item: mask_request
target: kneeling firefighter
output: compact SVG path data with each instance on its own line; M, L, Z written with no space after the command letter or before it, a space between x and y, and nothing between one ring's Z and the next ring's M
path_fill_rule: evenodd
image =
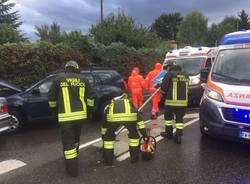
M48 94L49 105L53 111L51 112L56 112L56 116L58 116L58 121L60 126L64 155L65 157L66 169L69 174L75 178L78 174L78 163L77 159L80 139L81 129L83 122L87 120L87 105L90 112L94 105L94 100L95 92L90 86L87 80L82 77L79 73L79 69L78 64L74 61L70 61L66 63L65 69L65 73L60 74L54 81L50 90Z
M112 162L114 155L115 133L116 129L122 125L123 125L127 128L129 132L128 136L129 140L129 150L131 158L131 162L134 163L138 160L139 156L139 139L140 137L137 130L137 125L139 129L139 130L143 137L147 136L146 135L146 131L144 122L142 120L142 116L131 104L126 94L123 94L122 96L114 98L106 109L105 112L105 116L104 120L107 128L105 134L103 135L104 143L104 151L103 149L104 162L106 166L112 166Z
M183 130L184 126L183 122L183 118L185 114L187 105L188 103L188 77L181 72L181 67L177 65L172 61L170 61L163 67L166 67L168 71L164 78L162 83L161 86L161 91L165 101L164 106L165 104L165 112L164 116L165 120L165 132L161 132L161 136L165 137L166 138L172 138L173 136L173 120L175 114L176 120L176 130L175 139L178 144L182 143L181 142L181 137L183 134Z

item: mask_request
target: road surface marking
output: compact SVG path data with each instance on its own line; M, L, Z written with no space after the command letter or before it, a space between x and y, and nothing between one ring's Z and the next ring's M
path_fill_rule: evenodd
M127 152L116 158L116 160L120 162L125 160L130 157L130 155L128 151ZM188 121L188 122L184 124L184 127L188 126L198 121L199 119L200 118L195 118L197 119L194 119L190 121ZM156 142L158 142L162 140L163 139L165 139L161 136L160 135L156 136ZM173 132L175 133L176 132L176 128L174 128Z
M13 160L8 160L1 162L0 163L0 175L2 175L3 174L19 168L24 166L27 165L27 164L23 162L18 160L15 160L11 159Z

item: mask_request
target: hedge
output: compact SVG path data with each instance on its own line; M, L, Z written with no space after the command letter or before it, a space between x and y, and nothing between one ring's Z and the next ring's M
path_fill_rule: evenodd
M79 42L77 47L66 43L62 43L55 45L46 42L30 43L22 43L24 42L0 45L0 79L6 80L24 86L28 86L36 82L56 70L64 68L65 62L72 59L77 61L82 68L88 63L91 63L96 65L114 69L118 71L124 78L128 78L131 72L132 68L136 66L140 68L141 73L145 76L153 67L156 60L163 60L165 54L169 48L168 44L167 46L155 49L148 49L144 48L137 50L132 47L128 47L122 43L112 43L111 45L107 46L88 40L84 40L83 42Z
M27 86L43 78L54 71L59 69L63 69L66 61L73 59L79 62L80 65L82 66L86 64L86 59L83 54L79 51L69 48L62 46L56 46L46 42L34 43L35 44L19 42L21 43L15 43L0 45L0 79L8 81L21 85Z

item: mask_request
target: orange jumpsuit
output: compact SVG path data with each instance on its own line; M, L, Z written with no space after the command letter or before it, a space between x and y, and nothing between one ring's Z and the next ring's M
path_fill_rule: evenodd
M155 65L155 69L149 72L145 80L145 88L150 90L151 95L158 89L153 87L154 84L153 79L158 76L158 75L161 71L162 69L162 65L160 63L156 63ZM152 99L153 104L152 111L152 116L155 117L156 117L156 115L159 111L158 103L160 102L161 98L161 94L160 92L156 94Z
M138 109L142 104L143 100L143 92L144 80L142 76L138 74L134 69L131 73L131 75L128 80L128 87L131 91L132 95L132 99L134 107Z

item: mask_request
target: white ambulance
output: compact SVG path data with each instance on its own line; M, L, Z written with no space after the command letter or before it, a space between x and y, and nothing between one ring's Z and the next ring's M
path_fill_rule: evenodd
M202 134L207 134L237 140L245 140L250 139L250 30L246 31L241 31L228 34L223 37L220 43L217 56L210 72L203 70L201 73L201 80L207 81L205 88L204 94L201 101L200 110L200 129Z
M186 46L186 47L172 51L167 53L163 64L170 60L175 61L178 65L182 67L182 71L187 75L189 76L189 90L188 88L189 99L188 97L189 104L199 104L203 93L203 89L201 85L200 77L200 73L202 69L205 69L210 70L211 66L216 54L216 48L200 47L196 47Z

